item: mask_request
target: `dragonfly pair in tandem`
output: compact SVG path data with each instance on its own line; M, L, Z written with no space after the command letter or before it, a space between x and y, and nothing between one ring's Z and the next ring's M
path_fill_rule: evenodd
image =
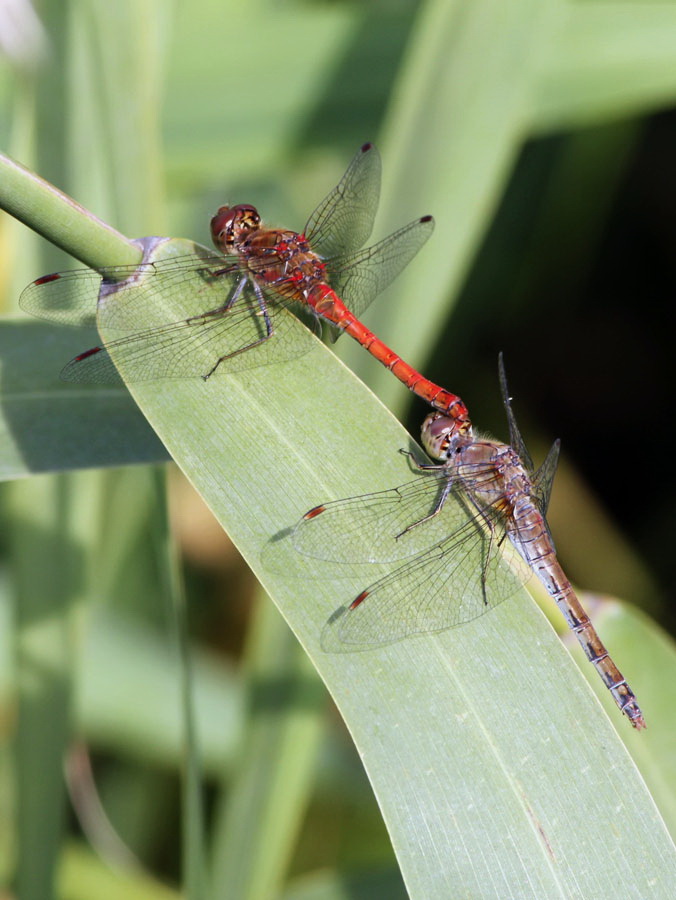
M406 534L421 526L438 535L432 524L451 495L463 498L471 514L463 528L429 542L431 547L361 593L338 618L338 635L345 648L379 645L420 633L432 633L472 620L514 592L514 581L497 553L506 536L520 556L516 580L519 584L535 572L551 594L618 705L637 729L645 724L634 695L605 649L557 561L545 517L559 446L536 472L514 422L501 364L501 383L509 422L511 446L475 438L465 405L459 397L428 380L384 344L357 318L417 253L434 229L430 215L414 221L375 245L361 249L371 233L380 193L380 158L372 144L363 145L341 180L310 216L303 233L263 226L256 207L245 204L221 207L210 222L216 253L201 249L196 254L143 261L137 266L77 270L41 277L23 292L20 303L25 311L63 324L100 325L116 338L77 355L62 371L63 379L81 382L117 382L117 363L131 381L198 376L206 378L302 354L310 345L302 330L292 326L287 307L303 309L338 333L348 332L404 384L436 410L426 418L422 432L424 447L438 465L418 465L421 477L395 490L319 506L307 513L294 531L295 547L304 554L325 559L336 558L347 563L361 559L365 534L377 535L369 550L369 560L391 561L405 558Z

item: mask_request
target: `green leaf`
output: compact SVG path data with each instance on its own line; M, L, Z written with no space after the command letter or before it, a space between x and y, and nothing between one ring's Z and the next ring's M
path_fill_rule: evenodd
M2 367L2 402L0 412L0 479L6 480L30 474L163 461L170 457L123 387L98 388L61 382L58 373L67 361L100 340L91 330L61 328L37 322L6 320L0 323L0 363Z
M631 752L672 834L676 834L676 736L673 725L673 711L676 706L676 648L673 639L643 613L630 605L613 598L584 593L583 602L595 621L614 657L622 660L623 672L631 683L635 673L640 682L641 702L647 710L650 722L648 740L643 740L643 735L632 735L629 743ZM583 654L576 641L567 641L578 664L607 711L612 716L612 701L597 678L591 677Z
M251 368L231 376L133 384L131 390L159 436L232 537L281 610L334 696L361 754L386 821L410 895L428 899L463 894L478 896L669 896L676 876L674 849L644 785L612 727L546 621L524 592L489 614L460 628L358 653L327 653L319 645L322 628L333 611L378 577L379 566L358 566L338 577L293 551L287 529L317 502L394 486L412 477L398 449L408 444L407 434L357 380L317 342L305 356ZM182 252L180 243L163 244L159 254ZM627 730L631 726L615 711L614 726Z
M0 207L59 247L94 268L113 265L134 265L140 261L140 249L132 242L36 174L7 156L0 154L0 173L2 177L2 190L0 194Z

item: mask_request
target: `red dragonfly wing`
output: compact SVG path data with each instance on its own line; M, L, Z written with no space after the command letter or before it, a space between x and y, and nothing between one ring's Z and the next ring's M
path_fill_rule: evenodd
M274 334L270 340L266 338L267 331L252 291L247 289L242 293L234 307L215 316L203 314L192 320L181 320L123 337L87 351L70 361L61 372L62 380L83 383L118 383L120 379L114 360L123 368L127 381L134 382L199 376L204 378L244 371L260 366L294 358L312 349L312 339L308 330L300 326L297 318L282 306L267 307Z
M20 297L20 306L28 313L61 324L90 327L96 327L98 320L105 328L129 331L138 331L171 321L171 309L179 303L185 318L225 304L241 276L238 264L232 259L197 246L196 253L141 263L137 266L115 266L96 271L89 268L76 269L41 277L25 288ZM111 299L110 303L99 304L102 285ZM158 303L159 294L168 302Z
M90 268L82 268L59 273L55 273L39 278L26 287L21 294L19 302L22 309L33 315L60 324L96 328L96 307L103 276ZM112 272L119 272L121 279L135 274L137 267L113 267Z
M380 195L381 173L381 160L377 149L368 142L358 150L340 181L316 208L306 223L305 234L313 250L325 258L352 254L366 242L371 235Z
M408 224L375 245L365 248L350 256L334 258L327 263L327 280L346 306L355 316L360 317L373 300L394 280L419 251L433 232L435 222L431 216L426 216Z
M207 375L221 358L227 356L212 374L229 373L304 354L313 346L309 335L295 326L279 297L254 288L253 283L243 274L237 261L199 247L199 254L168 258L130 268L113 267L100 274L88 268L40 278L23 292L20 303L26 311L57 322L80 325L98 324L120 337L82 354L67 364L61 375L65 380L86 383L118 383L120 379L110 353L124 366L126 377L132 381ZM274 340L264 341L270 326ZM242 352L255 345L255 353ZM127 274L125 282L114 281Z

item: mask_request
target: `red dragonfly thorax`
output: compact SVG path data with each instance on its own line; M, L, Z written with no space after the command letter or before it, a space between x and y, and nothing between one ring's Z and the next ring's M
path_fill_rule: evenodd
M216 247L226 254L236 253L254 278L266 285L273 286L278 294L293 300L304 301L312 289L325 281L325 265L319 256L311 250L305 236L289 230L261 228L261 219L255 207L245 204L231 206L221 207L211 221L212 238Z

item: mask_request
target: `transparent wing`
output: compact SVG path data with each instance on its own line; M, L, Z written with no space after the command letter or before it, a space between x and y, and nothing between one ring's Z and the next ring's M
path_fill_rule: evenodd
M248 285L232 308L181 320L126 336L90 350L73 359L61 372L63 380L84 383L118 383L120 379L113 358L120 366L130 382L198 376L208 377L242 371L302 355L312 349L311 335L291 313L277 302L275 307L268 306L266 311L273 331L268 340L267 323L261 312L254 291ZM319 330L319 323L315 321L315 330Z
M19 302L22 309L30 314L57 323L96 328L96 307L103 276L89 268L83 268L52 274L39 278L26 287L21 293ZM117 267L123 278L134 274L136 267Z
M87 268L70 270L41 277L25 288L20 297L20 306L28 313L61 324L96 327L98 307L99 320L105 327L139 331L154 325L165 324L172 319L171 309L179 305L185 317L222 306L236 286L242 274L237 261L206 250L202 252L131 266L115 266L97 271ZM102 309L98 301L102 287L109 300ZM160 291L165 301L164 305L157 302L157 296Z
M316 208L306 223L305 234L315 252L326 258L353 253L367 241L371 234L380 196L381 172L381 160L377 149L368 142L358 150L338 184Z
M99 325L115 338L78 356L65 366L61 374L64 380L82 383L119 383L119 376L110 354L125 368L125 376L132 381L231 373L304 354L313 346L308 334L296 327L279 294L255 286L234 258L201 250L197 253L129 267L112 267L99 273L87 268L46 276L30 285L20 296L23 310L58 323L85 326ZM314 319L314 331L321 329Z
M531 479L534 498L542 515L545 516L547 512L553 484L553 480L557 469L560 450L560 440L556 439L543 462L533 475Z
M511 407L511 399L508 389L504 365L503 354L500 352L498 361L499 365L499 378L502 397L508 421L510 437L510 444L519 456L524 466L528 473L532 472L534 468L534 464L517 425L516 420Z
M448 473L441 468L431 476L422 476L397 488L327 503L308 512L295 526L292 540L296 551L312 558L336 562L353 563L387 562L405 558L420 550L419 538L415 542L416 528L404 534L406 528L430 514L448 481ZM439 539L449 532L448 517L442 513L424 524L425 538L431 542Z
M512 595L531 576L531 571L514 552L509 566L504 562L499 549L504 533L499 514L489 508L421 555L376 582L353 601L354 606L340 609L325 626L322 636L322 645L326 650L345 651L387 644L416 634L435 633L470 621L487 612ZM488 520L492 526L492 530L485 525Z
M560 440L555 440L545 459L538 469L534 471L534 464L518 427L512 409L507 384L502 352L499 356L499 375L501 391L508 420L511 446L516 450L530 478L532 487L532 495L542 515L545 516L548 508L554 478L558 464L560 449Z
M338 563L384 563L400 560L420 552L422 539L426 548L456 532L468 516L465 500L472 483L479 484L485 479L494 480L495 467L483 465L463 465L463 478L458 477L444 465L420 473L415 479L396 488L326 503L312 509L297 523L293 531L292 542L297 551L308 557ZM439 513L423 522L435 509L443 499L443 505Z
M331 260L327 265L327 280L350 311L359 318L377 295L381 293L397 276L414 257L429 238L434 229L434 221L430 215L410 223L373 246L363 249L352 255L339 257Z

